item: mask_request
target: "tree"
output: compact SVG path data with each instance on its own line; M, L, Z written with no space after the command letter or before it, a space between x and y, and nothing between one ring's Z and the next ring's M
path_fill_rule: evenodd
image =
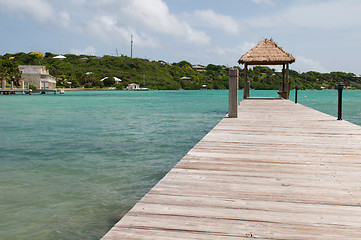
M40 53L35 52L27 53L20 52L15 54L6 54L0 57L0 78L9 81L13 80L18 84L18 65L40 64L46 66L51 75L64 80L61 84L66 87L68 81L72 82L72 87L80 86L91 87L100 87L103 85L97 81L105 76L109 76L108 80L103 82L105 86L114 86L112 76L117 76L124 81L115 87L122 88L128 84L134 82L143 85L143 75L147 80L148 87L152 89L200 89L202 85L207 85L207 89L224 89L228 88L228 67L212 64L208 64L205 72L198 72L192 68L192 64L186 61L181 61L171 65L163 61L150 61L146 59L132 58L124 56L118 57L108 56L98 57L83 55L66 54L67 58L62 61L54 59L55 54L48 52L45 53L45 57ZM322 86L333 88L341 81L347 86L358 86L355 84L361 84L361 78L356 78L354 73L333 72L331 73L320 73L312 71L303 73L299 73L291 69L289 73L291 84L310 89L316 89ZM255 66L249 69L248 76L254 86L258 89L278 89L283 74L264 66ZM184 76L192 78L192 83L188 83L180 80ZM241 79L243 75L243 70L239 66L235 66L240 70ZM243 88L243 80L240 80L240 88Z
M30 58L31 56L31 63L34 64L41 64L41 63L40 59L41 61L44 57L44 55L42 53L38 52L32 52L30 53L29 54Z
M1 60L0 63L0 75L1 81L4 80L8 82L14 81L14 84L19 87L21 76L20 72L17 66L13 61L14 60Z
M115 84L115 81L113 77L110 77L106 78L103 82L104 86L109 87Z

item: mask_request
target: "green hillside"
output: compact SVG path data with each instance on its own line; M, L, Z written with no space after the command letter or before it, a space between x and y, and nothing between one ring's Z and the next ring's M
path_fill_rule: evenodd
M42 65L46 66L50 73L57 78L57 86L62 87L70 87L69 81L72 87L99 88L112 86L122 89L131 83L137 83L142 86L146 85L151 89L167 90L188 89L201 89L205 84L207 89L228 89L228 67L210 64L204 68L205 71L198 71L192 68L192 64L186 61L170 64L163 61L150 61L146 59L132 58L125 56L116 57L106 55L102 57L66 54L66 59L54 59L55 54L47 52L45 55L38 53L26 53L6 54L0 57L0 78L9 81L14 80L18 84L20 76L17 69L17 65ZM335 88L338 82L342 81L348 88L360 88L361 84L361 79L356 77L353 73L334 72L328 73L309 72L303 73L299 73L290 69L290 81L292 84L292 89L296 84L301 89L321 89L322 86L327 89L331 89ZM255 66L249 70L248 74L252 89L278 89L283 73L277 72L273 69L266 67ZM119 78L123 80L120 84L115 84L113 77ZM240 80L240 88L243 88L243 80ZM239 66L240 72L242 78L243 71ZM99 81L107 76L109 78L103 81ZM191 78L185 80L181 77Z

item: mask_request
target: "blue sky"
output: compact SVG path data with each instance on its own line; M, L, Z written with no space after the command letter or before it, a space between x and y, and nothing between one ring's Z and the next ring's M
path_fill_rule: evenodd
M264 38L272 38L276 43L295 57L297 61L290 68L302 72L315 70L320 72L341 71L361 74L360 60L361 52L361 1L357 0L208 0L0 0L0 54L33 51L67 54L116 55L116 48L119 54L130 55L130 35L134 36L133 56L153 60L163 60L170 63L185 60L195 64L217 64L236 67L238 58Z

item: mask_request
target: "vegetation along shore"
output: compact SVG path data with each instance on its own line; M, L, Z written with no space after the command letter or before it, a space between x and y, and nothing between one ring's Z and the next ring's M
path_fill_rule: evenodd
M21 75L18 69L18 65L39 65L46 66L50 74L56 78L57 82L57 87L70 88L100 89L105 87L108 89L125 89L128 84L135 83L152 89L165 90L173 90L184 89L188 90L205 89L228 89L228 75L229 67L211 64L206 66L194 65L186 61L171 64L164 61L151 61L146 59L132 58L125 56L116 57L107 55L100 57L85 55L80 55L66 54L61 58L57 58L58 55L48 52L44 54L35 52L27 53L20 52L15 54L7 54L0 56L0 80L6 80L9 85L13 79L16 86L20 86L20 81ZM290 69L290 81L293 89L296 85L301 89L334 89L338 82L342 81L348 89L361 89L361 78L352 73L337 72L323 73L312 71L301 73ZM282 73L271 68L256 66L249 70L248 75L252 89L261 90L275 90L279 88L279 83L282 77ZM236 66L240 71L240 76L244 70L238 66ZM243 81L240 81L240 88L243 88Z

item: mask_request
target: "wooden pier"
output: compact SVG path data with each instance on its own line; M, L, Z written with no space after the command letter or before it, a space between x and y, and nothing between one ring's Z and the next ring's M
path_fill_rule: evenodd
M33 93L42 93L40 94L53 93L55 94L59 91L56 89L45 89L47 90L41 89L0 89L0 94L6 95L17 94L29 94L31 95Z
M345 121L338 121L334 117L286 100L246 99L238 105L238 118L225 118L210 132L152 189L103 237L104 240L119 239L249 239L361 239L361 127Z
M21 94L31 94L32 92L32 90L30 89L0 89L0 94L7 95L20 93Z
M55 94L59 91L56 89L44 89L46 90L42 89L36 89L31 92L36 93L42 93L40 94L53 93Z

